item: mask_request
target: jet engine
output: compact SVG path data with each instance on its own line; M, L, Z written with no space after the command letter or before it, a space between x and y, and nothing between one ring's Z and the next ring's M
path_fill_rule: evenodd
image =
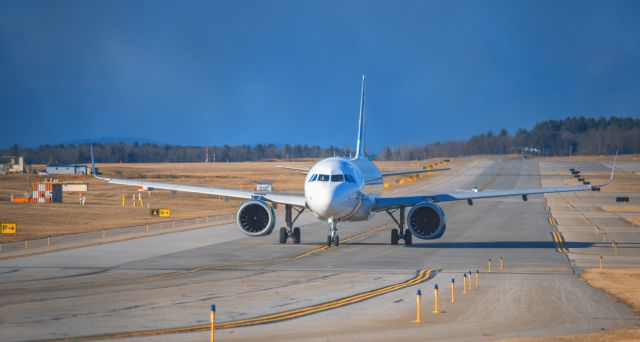
M249 200L244 202L243 202L237 212L237 222L238 226L243 233L249 236L259 236L268 235L274 230L276 218L274 208L263 200Z
M421 202L412 207L408 214L407 220L409 229L413 235L421 239L436 239L441 237L444 233L446 228L445 215L443 210L438 206L430 202Z

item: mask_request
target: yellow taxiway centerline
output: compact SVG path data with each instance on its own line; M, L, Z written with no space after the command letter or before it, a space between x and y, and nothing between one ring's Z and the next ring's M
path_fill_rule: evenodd
M434 273L431 269L425 269L417 272L416 276L403 282L386 286L381 288L338 299L323 303L278 313L260 316L253 318L224 322L216 324L216 329L226 329L244 327L278 322L333 309L363 301L371 298L404 288L422 283L430 279ZM71 342L116 339L184 333L206 331L210 329L210 324L208 324L162 329L146 330L87 336L48 340L52 342Z

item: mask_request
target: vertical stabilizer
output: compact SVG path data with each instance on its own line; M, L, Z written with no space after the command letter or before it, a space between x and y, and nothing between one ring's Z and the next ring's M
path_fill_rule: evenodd
M359 117L358 134L355 159L361 159L366 158L365 145L365 118L364 114L365 108L365 75L363 75L362 78L360 105Z

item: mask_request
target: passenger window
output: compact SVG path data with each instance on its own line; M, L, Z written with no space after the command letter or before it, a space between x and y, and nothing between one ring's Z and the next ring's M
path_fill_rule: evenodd
M341 174L331 175L331 181L334 182L343 182L344 180L344 175Z
M320 174L319 173L317 181L318 180L319 181L326 182L330 180L330 179L329 175L326 175Z

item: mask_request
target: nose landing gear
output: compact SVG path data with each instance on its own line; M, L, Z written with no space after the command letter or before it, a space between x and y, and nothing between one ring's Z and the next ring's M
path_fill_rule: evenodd
M301 240L301 233L299 227L292 227L295 222L305 209L304 207L300 209L294 207L290 205L285 205L285 220L287 227L281 227L279 233L279 241L282 245L287 242L288 238L292 238L293 244L299 244ZM295 209L297 213L294 219L293 215L293 209Z
M331 247L332 243L337 247L339 246L339 237L337 234L337 223L332 219L334 218L329 218L327 221L330 227L330 235L327 236L327 246Z

